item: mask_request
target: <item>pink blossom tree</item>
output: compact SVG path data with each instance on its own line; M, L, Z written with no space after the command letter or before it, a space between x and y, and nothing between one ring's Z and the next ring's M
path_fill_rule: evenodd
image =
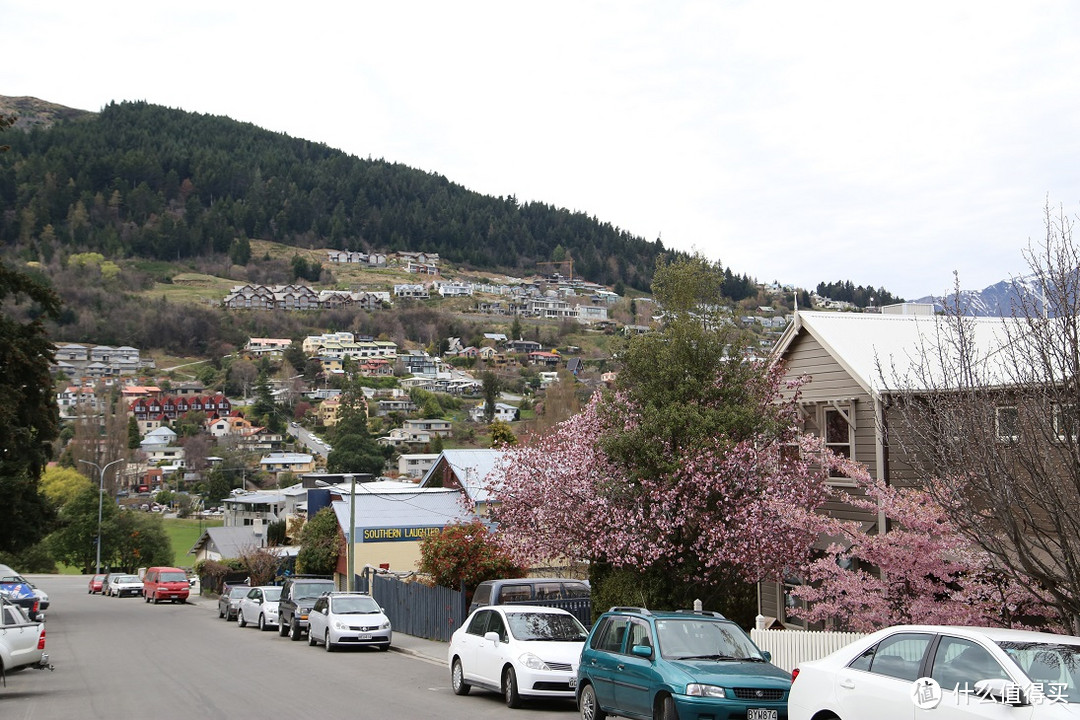
M765 371L753 410L774 421L764 430L740 437L720 433L690 452L677 453L670 472L662 474L633 473L604 452L602 438L634 428L640 420L627 396L618 395L605 401L596 395L582 412L557 426L548 435L512 450L505 459L499 481L491 489L500 501L495 513L501 539L522 563L534 564L561 558L607 562L617 567L648 568L661 565L673 572L672 581L709 581L733 569L747 582L780 578L786 570L808 561L818 522L795 509L820 507L826 497L821 459L826 455L819 438L801 433L794 422L797 396L782 404L779 399L780 370ZM603 413L603 402L618 404L620 413Z
M855 521L845 521L800 509L809 524L816 520L819 534L834 539L825 552L801 571L808 583L794 589L791 594L809 604L800 617L838 629L868 632L893 624L911 623L1010 626L1052 626L1048 607L1035 589L1011 583L994 565L992 558L966 538L928 491L887 486L870 477L863 466L841 459L842 471L857 483L852 492L838 491L838 499L863 510L883 513L889 522L886 533L866 534Z

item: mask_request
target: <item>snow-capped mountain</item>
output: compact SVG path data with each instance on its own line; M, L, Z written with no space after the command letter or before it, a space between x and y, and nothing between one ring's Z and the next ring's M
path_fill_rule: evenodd
M1009 280L1004 280L978 291L961 290L959 294L959 305L966 315L985 317L1011 316L1015 310L1018 315L1023 313L1019 303L1021 297L1032 298L1038 311L1042 309L1043 295L1035 276L1025 276ZM914 301L920 303L933 303L938 311L945 307L952 308L956 305L956 293L951 293L945 296L927 296Z

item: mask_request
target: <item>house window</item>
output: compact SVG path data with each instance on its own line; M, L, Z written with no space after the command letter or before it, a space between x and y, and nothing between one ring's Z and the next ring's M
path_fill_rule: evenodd
M995 418L995 423L997 438L1002 442L1015 442L1018 438L1018 409L1014 406L996 407Z
M853 435L851 426L846 417L839 409L827 408L824 411L823 424L826 447L838 457L853 458ZM833 484L841 484L848 485L852 484L851 479L841 474L836 470L832 470L830 474L829 482Z
M1077 405L1071 404L1055 404L1053 407L1053 419L1054 431L1058 439L1063 442L1071 440L1075 441L1080 433L1080 416L1077 411Z

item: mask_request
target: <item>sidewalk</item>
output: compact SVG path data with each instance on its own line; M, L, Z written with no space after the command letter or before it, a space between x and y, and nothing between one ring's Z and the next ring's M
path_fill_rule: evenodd
M394 631L390 650L448 667L447 662L448 643L421 638ZM188 599L188 604L208 608L217 612L217 598L199 595L197 584Z

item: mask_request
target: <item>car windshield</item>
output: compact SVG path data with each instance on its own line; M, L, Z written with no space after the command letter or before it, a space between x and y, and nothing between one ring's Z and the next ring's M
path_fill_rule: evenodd
M374 599L368 596L342 596L331 599L332 611L337 614L361 614L376 613L381 611L380 607Z
M1080 646L1060 643L1001 641L997 643L1013 660L1050 701L1080 704Z
M587 632L582 624L573 616L567 613L513 612L507 612L506 616L510 631L515 639L526 641L561 641L572 642L585 640Z
M188 577L182 572L166 572L160 574L160 582L186 582Z
M231 598L241 598L247 595L250 590L247 586L238 586L230 589L229 596Z
M675 660L688 659L742 660L765 661L760 653L735 624L727 621L698 618L677 619L658 619L655 623L662 658Z
M308 583L294 583L293 588L293 597L295 600L316 599L327 592L331 591L335 589L332 581L330 582Z
M281 587L266 587L263 592L265 600L270 602L279 601L281 594Z
M132 583L141 582L137 576L127 575L116 577L116 582L121 583Z

